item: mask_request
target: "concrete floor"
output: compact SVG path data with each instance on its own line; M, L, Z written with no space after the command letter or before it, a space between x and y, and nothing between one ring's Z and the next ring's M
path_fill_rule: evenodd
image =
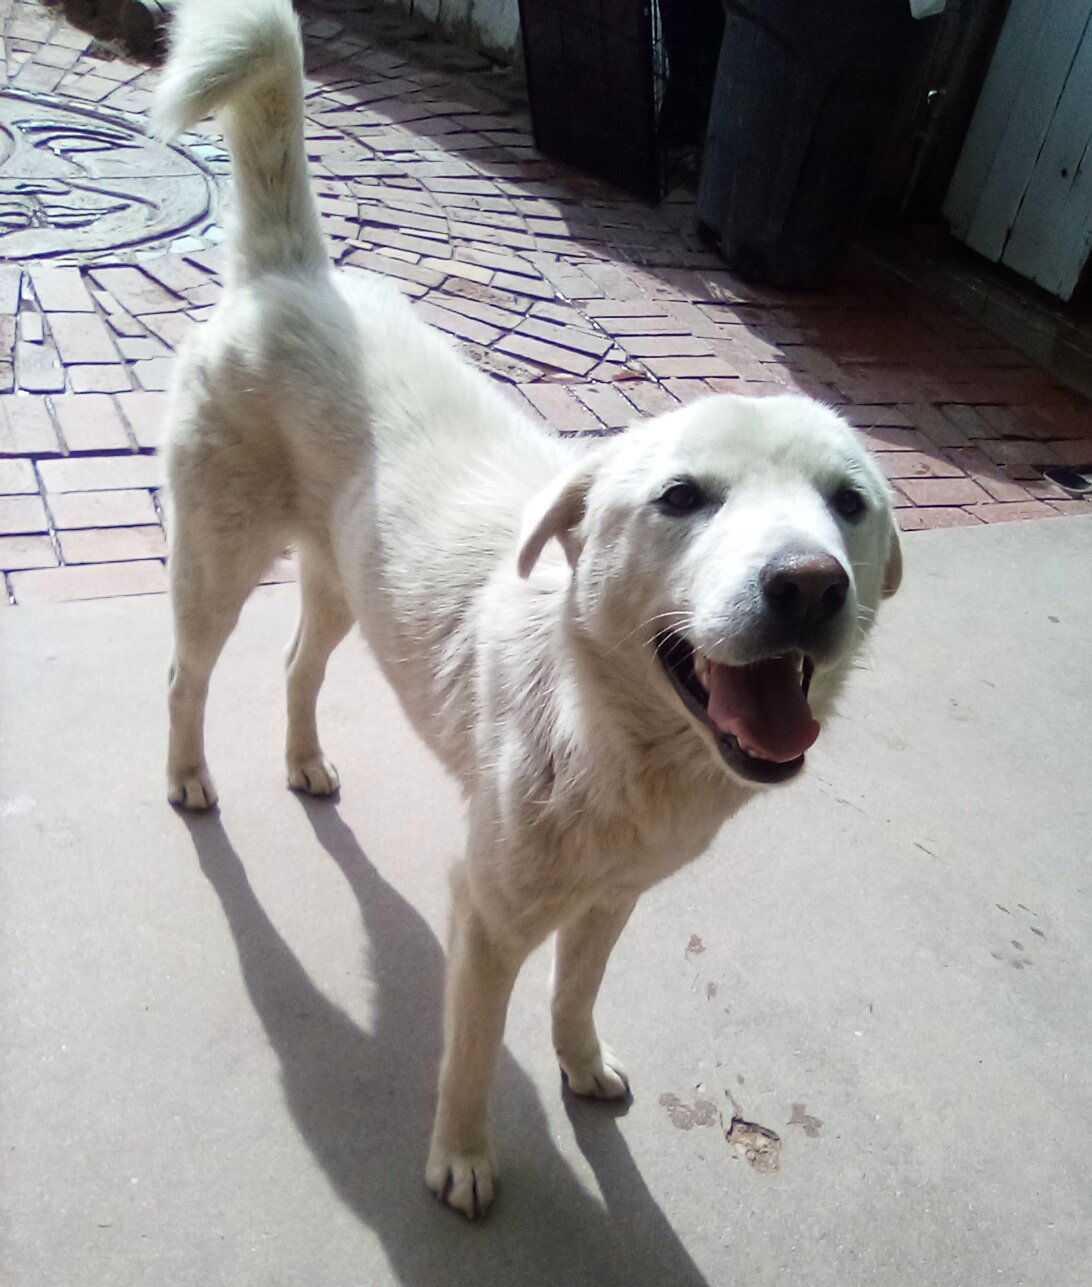
M451 786L411 735L358 643L339 650L325 694L326 743L347 784L340 805L302 802L282 790L280 650L291 629L293 589L258 592L213 684L210 748L224 804L221 816L184 820L162 798L167 605L160 596L0 612L2 1004L2 1254L10 1287L191 1287L489 1284L994 1285L1086 1283L1092 1226L1089 854L1092 817L1086 747L1092 707L1086 669L1092 626L1092 519L915 534L908 541L907 586L885 611L867 666L816 751L806 780L755 805L700 862L645 898L618 949L600 1003L602 1030L627 1058L637 1096L626 1114L562 1099L545 1025L545 955L530 962L512 1007L497 1110L505 1174L492 1218L472 1227L430 1200L421 1179L438 1042L446 858L460 845L461 811ZM779 1170L749 1164L733 1113L780 1136ZM778 1148L759 1134L760 1163Z

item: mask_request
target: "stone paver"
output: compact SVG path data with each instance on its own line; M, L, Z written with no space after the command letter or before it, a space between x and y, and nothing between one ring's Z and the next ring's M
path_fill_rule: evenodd
M906 530L1092 512L1042 475L1045 465L1092 465L1092 410L963 315L924 305L862 257L850 262L841 284L828 292L790 294L747 284L726 271L695 236L692 197L677 192L655 210L541 157L534 151L526 115L463 74L437 69L434 50L378 44L374 32L398 24L351 0L329 0L320 9L303 7L308 62L307 145L332 256L347 272L383 272L526 408L566 433L606 433L714 390L763 395L797 388L839 407L861 428L897 490L900 520ZM1 232L0 334L0 518L35 530L5 534L36 541L34 554L9 554L0 600L153 592L163 586L162 542L142 529L158 526L156 449L174 350L220 292L224 151L215 133L191 133L176 150L143 143L143 116L156 73L119 61L61 20L55 8L14 0L3 31L8 89L0 97L9 129L45 113L70 140L84 131L113 139L113 149L59 153L23 134L18 169L35 150L42 159L35 171L63 187L82 168L98 194L75 220L63 202L31 206L22 189ZM0 164L0 191L20 183L10 158ZM6 498L36 496L39 506L11 505Z

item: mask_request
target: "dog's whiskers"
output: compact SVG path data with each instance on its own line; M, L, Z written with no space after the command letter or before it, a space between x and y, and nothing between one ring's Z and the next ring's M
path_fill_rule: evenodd
M676 610L667 610L647 618L623 636L608 650L606 655L610 656L640 632L661 622L665 623L673 619L675 626L680 627L685 623L692 622L693 615L690 611ZM653 643L659 632L654 631L647 639L643 640L643 646L648 646Z

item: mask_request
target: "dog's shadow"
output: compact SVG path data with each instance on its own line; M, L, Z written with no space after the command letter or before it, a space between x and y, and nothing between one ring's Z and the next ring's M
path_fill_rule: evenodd
M484 1227L474 1227L430 1199L422 1177L440 1048L443 950L426 922L373 867L333 805L305 800L303 806L320 844L341 869L361 908L375 994L372 1030L362 1029L316 987L256 899L242 862L216 815L185 818L200 864L222 905L237 949L246 989L280 1064L286 1103L304 1141L346 1206L379 1237L396 1280L421 1287L466 1284L665 1284L704 1287L706 1282L646 1187L609 1109L575 1100L567 1104L577 1141L594 1173L606 1206L582 1186L558 1151L532 1083L505 1050L500 1067L500 1147L506 1166L497 1202Z

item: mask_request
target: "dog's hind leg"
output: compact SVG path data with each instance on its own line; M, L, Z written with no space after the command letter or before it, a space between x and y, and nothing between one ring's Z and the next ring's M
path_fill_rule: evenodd
M296 633L288 652L286 666L288 721L286 753L288 783L291 788L315 795L329 795L338 790L339 780L335 767L324 757L319 740L316 721L316 702L330 655L351 628L352 617L331 559L309 545L303 545L299 557L300 614Z
M204 758L204 719L209 680L218 657L236 623L243 604L278 551L279 541L273 531L234 532L229 536L217 537L203 515L186 518L175 504L176 517L171 529L170 586L174 623L174 650L169 679L168 800L188 809L206 809L215 804L218 796Z
M633 909L634 902L628 900L617 905L592 907L559 929L556 939L553 972L552 1020L554 1043L560 1065L570 1088L575 1094L608 1099L621 1098L628 1093L628 1078L622 1065L609 1049L600 1042L593 1022L593 1008L609 956Z

